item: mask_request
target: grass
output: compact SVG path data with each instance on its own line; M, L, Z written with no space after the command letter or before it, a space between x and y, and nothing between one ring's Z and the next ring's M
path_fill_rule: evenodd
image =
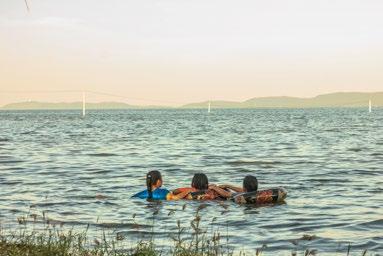
M117 235L115 239L108 239L104 232L101 241L97 240L90 241L87 237L87 231L80 233L76 233L72 230L66 232L60 231L55 228L49 228L39 232L21 230L11 233L1 229L0 236L0 255L18 256L22 255L35 256L50 256L54 255L61 256L111 256L123 256L127 255L138 256L154 256L161 255L188 256L232 255L232 253L221 253L222 247L220 244L220 237L219 233L215 232L209 237L205 231L200 228L200 222L201 218L198 211L191 223L192 232L190 240L185 237L189 235L181 225L180 221L177 221L178 233L174 236L169 237L174 245L166 251L155 246L153 237L146 241L142 240L138 242L134 246L126 248L119 246L118 242L125 239ZM18 223L25 225L25 221Z
M117 233L116 238L107 238L104 231L101 240L96 239L92 240L88 238L87 232L89 227L83 232L78 233L73 230L63 231L55 225L48 224L43 231L27 231L26 227L27 223L26 218L19 218L17 222L25 228L12 232L0 228L0 256L158 256L162 255L185 256L226 256L239 255L243 256L250 255L260 256L264 255L265 245L251 253L240 251L234 251L229 245L228 240L224 239L218 231L212 230L209 232L201 226L201 217L200 212L204 207L203 203L197 210L189 226L183 227L179 219L176 223L178 232L175 235L169 236L169 244L173 245L165 249L161 246L155 243L154 236L146 240L140 240L132 245L122 244L125 238ZM307 256L320 254L315 250L307 250L300 253L292 252L290 256L295 256L302 255ZM345 256L351 256L351 245L344 253ZM367 256L367 249L358 255Z

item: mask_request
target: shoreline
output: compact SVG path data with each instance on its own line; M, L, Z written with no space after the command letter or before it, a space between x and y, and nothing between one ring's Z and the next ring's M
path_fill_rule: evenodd
M137 235L133 234L128 235L105 228L101 229L102 234L98 236L88 235L90 223L83 232L76 231L73 227L68 229L64 228L64 224L59 221L53 221L44 215L40 217L35 214L30 214L25 217L16 218L20 228L13 229L0 227L0 255L17 255L40 256L62 255L79 256L158 256L162 255L185 256L217 256L252 255L259 256L276 255L307 256L334 255L347 256L351 255L364 256L378 256L378 253L367 249L354 249L351 243L334 251L322 250L299 244L304 241L313 241L319 238L314 235L304 235L300 238L291 240L291 244L295 246L295 249L276 249L265 244L260 243L255 250L239 249L230 244L229 237L209 225L203 226L201 212L207 205L201 204L196 211L190 222L177 220L175 224L177 232L167 235L166 240L158 240L153 228L147 237L138 237L140 224L135 221L135 214L133 214L133 224L137 225ZM35 222L45 225L43 229L36 229ZM153 223L159 211L153 211ZM136 235L136 240L130 239Z

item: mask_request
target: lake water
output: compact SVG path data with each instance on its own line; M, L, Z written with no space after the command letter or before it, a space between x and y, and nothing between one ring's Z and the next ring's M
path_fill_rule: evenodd
M17 218L29 214L37 214L37 220L44 216L79 230L90 224L90 234L97 236L102 229L109 230L112 235L118 232L131 242L154 233L158 243L166 244L167 237L177 231L176 220L180 219L184 226L188 226L201 202L187 202L186 209L182 210L185 201L153 203L129 198L132 194L145 188L145 175L148 170L157 169L163 173L164 186L170 189L189 185L193 174L197 172L206 172L211 183L232 183L240 185L244 176L250 174L257 175L260 189L281 186L288 190L286 204L269 207L239 206L231 202L208 202L206 208L201 211L203 227L218 230L228 239L228 244L238 250L243 249L250 251L265 244L270 255L288 255L291 251L309 248L317 249L321 255L345 255L349 244L352 252L361 252L364 248L374 253L383 253L383 108L375 109L370 115L367 109L346 109L309 109L213 110L210 115L204 110L133 110L89 111L84 120L80 115L80 111L0 111L0 224L4 227L18 227ZM305 235L316 235L313 240L297 240Z

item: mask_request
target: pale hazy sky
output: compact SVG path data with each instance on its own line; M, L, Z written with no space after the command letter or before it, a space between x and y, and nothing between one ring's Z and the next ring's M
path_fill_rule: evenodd
M160 104L171 105L210 99L243 100L253 97L286 95L308 97L323 93L342 91L383 91L383 1L379 0L236 0L37 0L28 0L30 10L28 14L24 0L0 0L0 105L11 102L28 100L57 101L72 101L82 99L78 93L32 93L37 90L93 90L122 95L130 98L147 99L158 101L126 101L137 104ZM88 95L89 101L120 100L112 97ZM24 93L12 94L3 92L8 90L24 91Z

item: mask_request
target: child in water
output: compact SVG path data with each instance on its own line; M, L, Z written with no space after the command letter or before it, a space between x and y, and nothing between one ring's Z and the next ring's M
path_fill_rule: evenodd
M186 197L184 197L184 199L195 200L211 200L218 199L219 195L213 190L209 189L209 184L208 179L206 175L202 173L198 173L193 176L192 182L190 188L180 188L173 191L173 193L177 195L177 196L181 193L187 193Z
M176 200L181 199L185 197L189 194L189 191L181 192L176 195L169 191L169 190L162 188L163 182L161 174L159 171L151 171L147 173L146 177L146 181L147 189L136 194L131 197L134 197L144 199L165 200Z
M243 188L230 185L219 185L221 186L211 185L210 184L209 189L213 190L217 193L222 197L227 199L235 197L236 202L240 203L245 199L240 195L243 193L256 193L258 189L258 182L256 177L251 175L246 175L243 181ZM235 192L233 192L229 191L231 190Z

